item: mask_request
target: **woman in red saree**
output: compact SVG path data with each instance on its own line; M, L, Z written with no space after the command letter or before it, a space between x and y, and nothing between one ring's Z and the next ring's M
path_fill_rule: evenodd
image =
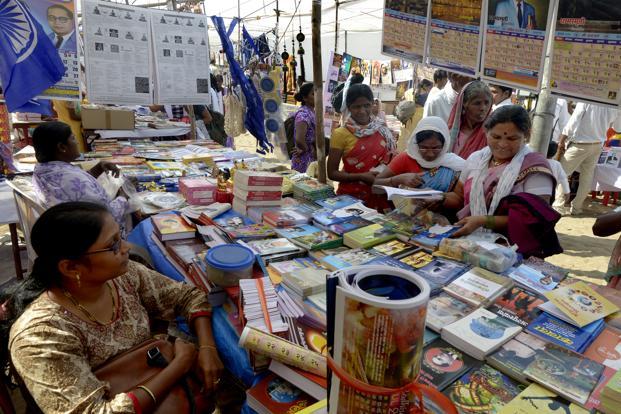
M530 133L531 123L525 108L515 105L500 107L490 116L485 125L487 132L487 146L471 155L466 162L459 183L453 193L447 194L445 203L455 207L464 206L457 214L460 221L456 224L462 226L453 237L464 236L474 232L488 230L506 235L510 243L518 245L518 251L526 257L532 256L545 257L562 252L554 227L560 218L559 214L549 206L556 184L553 174L544 156L529 149L525 142Z
M375 177L381 170L381 165L387 165L395 151L395 141L392 133L381 118L372 115L373 93L367 85L357 84L349 87L345 100L349 115L345 121L345 125L335 130L331 138L330 149L327 166L328 179L339 182L337 194L349 194L362 200L366 206L382 211L390 207L385 194L373 194L372 187ZM343 163L343 170L339 170L341 159Z
M487 85L480 81L472 81L465 86L460 93L454 105L448 120L448 125L450 130L451 142L451 151L465 160L473 153L483 148L487 145L486 132L484 126L485 121L490 116L493 100L491 91Z

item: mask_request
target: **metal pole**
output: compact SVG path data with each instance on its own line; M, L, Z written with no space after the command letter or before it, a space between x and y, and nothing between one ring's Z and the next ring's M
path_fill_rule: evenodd
M546 46L546 54L542 79L542 87L535 108L535 112L533 116L533 122L530 140L529 144L532 149L545 155L547 154L547 150L554 126L554 122L557 98L552 96L550 91L551 75L552 68L551 61L553 50L554 34L548 35L548 43ZM558 10L554 7L552 21L557 19Z
M335 41L334 52L337 53L338 43L338 29L339 25L338 20L339 4L339 0L335 0Z
M316 126L315 131L315 140L318 164L318 180L322 183L326 183L326 165L325 142L323 123L323 87L321 45L321 0L313 0L312 7L312 44L313 66L313 80L314 86Z

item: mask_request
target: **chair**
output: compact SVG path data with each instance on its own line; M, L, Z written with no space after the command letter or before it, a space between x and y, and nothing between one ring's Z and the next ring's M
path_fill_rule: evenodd
M40 204L39 204L33 190L31 181L23 178L17 178L7 183L13 191L20 225L22 229L26 243L26 247L28 256L28 270L30 270L37 256L32 247L30 240L30 233L33 226L37 219L46 209ZM21 258L15 258L20 261L21 267Z

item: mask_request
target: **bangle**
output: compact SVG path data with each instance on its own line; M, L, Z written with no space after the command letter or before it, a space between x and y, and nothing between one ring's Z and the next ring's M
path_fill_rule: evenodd
M393 185L393 179L392 175L389 179L389 183L392 188Z
M485 222L484 227L488 228L489 229L494 229L495 227L495 216L491 215L487 215L489 216L485 216Z
M216 346L212 345L202 345L198 347L199 350L206 349L213 349L217 351L217 350Z
M144 391L150 396L153 401L154 405L158 406L157 405L157 401L155 396L153 392L148 388L144 385L140 385L135 388L140 389Z

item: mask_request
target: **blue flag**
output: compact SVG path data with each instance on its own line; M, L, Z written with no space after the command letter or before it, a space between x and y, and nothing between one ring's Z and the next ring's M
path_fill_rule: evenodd
M19 111L21 107L31 108L32 104L31 99L38 95L61 80L65 70L64 66L58 52L39 23L24 3L17 0L0 0L0 81L3 86L7 107L10 112Z

